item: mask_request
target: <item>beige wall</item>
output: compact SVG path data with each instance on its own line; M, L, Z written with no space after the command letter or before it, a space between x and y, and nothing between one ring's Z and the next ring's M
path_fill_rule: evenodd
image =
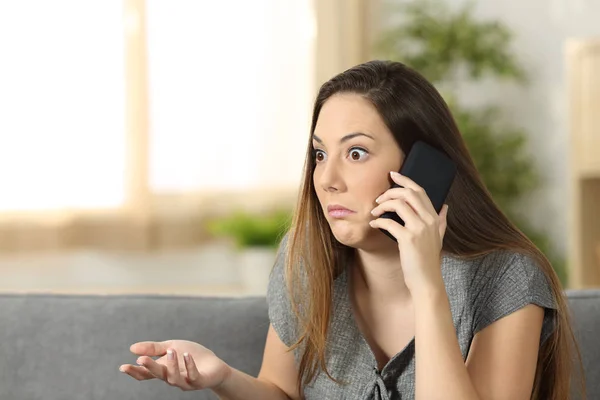
M373 39L372 34L374 30L379 9L379 0L332 0L328 1L320 0L314 0L317 19L318 36L316 53L317 59L316 82L318 86L336 74L359 63L367 61L371 58L370 44Z

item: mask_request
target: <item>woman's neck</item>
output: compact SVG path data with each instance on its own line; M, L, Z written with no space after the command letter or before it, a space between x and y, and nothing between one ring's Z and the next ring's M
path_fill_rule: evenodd
M362 296L366 296L374 302L383 304L396 303L402 303L410 301L410 293L405 283L404 276L402 270L397 246L391 246L389 249L376 251L356 250L356 256L355 263L351 269L353 284L353 290Z

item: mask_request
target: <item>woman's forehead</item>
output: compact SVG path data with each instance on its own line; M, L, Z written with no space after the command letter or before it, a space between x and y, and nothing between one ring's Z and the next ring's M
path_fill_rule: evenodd
M381 135L389 134L388 130L383 120L374 106L367 100L360 95L350 94L333 96L325 102L320 112L315 129L314 135L322 139L334 137L339 137L340 139L348 134L359 133L367 134L373 139Z

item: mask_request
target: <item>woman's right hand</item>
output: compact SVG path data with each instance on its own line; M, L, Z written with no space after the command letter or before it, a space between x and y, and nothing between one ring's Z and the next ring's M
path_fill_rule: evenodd
M150 341L134 343L130 348L131 352L140 356L137 360L138 365L124 364L118 369L138 380L160 379L185 391L217 388L224 382L231 373L231 367L207 348L195 342L180 340L167 340L169 341L155 342ZM150 357L161 357L155 360Z

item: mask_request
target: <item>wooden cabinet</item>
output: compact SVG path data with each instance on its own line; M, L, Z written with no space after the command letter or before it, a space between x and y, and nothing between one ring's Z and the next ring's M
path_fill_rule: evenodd
M600 38L596 39L572 40L567 43L567 53L569 95L570 181L569 236L569 247L568 264L570 275L570 287L575 288L600 287Z

